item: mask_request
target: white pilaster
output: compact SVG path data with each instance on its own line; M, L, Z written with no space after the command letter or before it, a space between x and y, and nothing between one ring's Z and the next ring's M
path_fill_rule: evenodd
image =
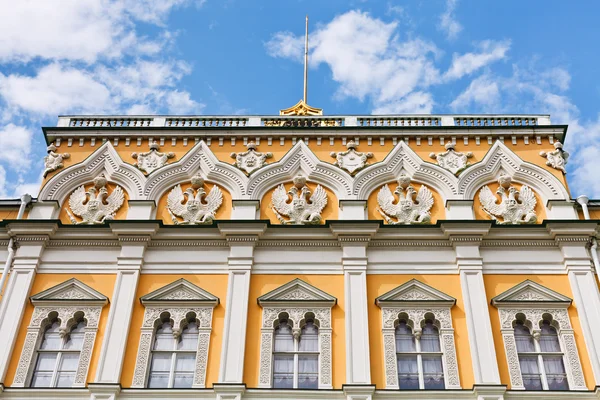
M265 224L220 223L219 228L222 234L226 235L230 250L228 261L229 272L225 319L224 323L222 347L220 362L219 383L224 384L242 384L245 350L250 277L252 268L254 247L259 235L267 228ZM241 393L236 392L233 398L230 393L216 395L218 399L237 399L241 397ZM231 387L223 384L222 388Z
M156 204L154 200L128 200L128 206L129 206L126 219L129 220L146 220L153 219L155 212Z
M118 236L122 247L117 262L118 271L114 289L103 343L94 383L103 384L119 384L125 350L140 273L147 244L151 236L156 230L158 226L143 224L138 225L121 223L112 223L111 227Z
M22 320L28 298L45 245L49 237L42 233L50 233L56 228L54 224L51 228L39 228L39 235L16 235L16 242L19 246L16 251L12 269L0 305L0 336L2 343L0 347L0 382L4 381L11 358L18 330L22 323L28 324ZM18 234L21 230L16 226L8 229L14 234ZM24 231L23 233L32 233Z
M256 220L260 204L260 200L232 200L232 211L231 220Z
M475 218L473 210L473 200L446 200L446 220L474 220Z
M483 263L479 248L483 236L489 229L490 225L478 225L470 227L463 227L453 224L444 224L443 229L449 235L456 253L457 268L460 274L461 285L468 332L475 384L494 385L500 384L500 379L489 313L488 305L482 273L483 269Z
M575 208L575 202L571 200L549 200L547 203L547 208L548 212L547 219L564 220L578 220L579 217Z
M60 206L58 201L39 201L32 203L32 207L28 215L28 219L36 220L49 219L54 219L58 217Z
M340 214L339 219L342 220L366 220L366 208L367 202L364 200L339 200L339 210Z

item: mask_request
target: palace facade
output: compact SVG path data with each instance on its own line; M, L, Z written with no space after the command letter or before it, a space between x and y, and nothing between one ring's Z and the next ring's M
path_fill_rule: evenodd
M565 173L569 154L562 149L568 126L552 124L547 115L452 115L327 116L302 102L276 116L62 116L55 127L42 128L48 147L42 186L37 199L0 200L0 260L5 264L0 307L0 399L345 399L349 400L418 399L600 399L600 298L597 274L600 203L570 196Z

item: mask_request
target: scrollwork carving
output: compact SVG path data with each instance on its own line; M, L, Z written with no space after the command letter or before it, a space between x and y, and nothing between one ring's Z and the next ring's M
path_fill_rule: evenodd
M56 153L57 147L52 143L47 147L47 151L48 155L44 157L44 166L45 168L43 172L43 177L46 177L49 173L57 170L64 167L63 160L71 158L69 153L61 153L63 154Z
M557 141L553 143L555 150L548 152L542 151L539 153L541 157L547 158L546 165L547 165L559 170L566 174L567 172L565 167L570 154L563 150L563 146L561 142Z
M154 141L149 145L150 149L148 152L140 153L135 152L131 154L132 158L136 159L138 163L134 163L135 166L142 171L148 174L152 173L155 170L165 165L169 161L167 160L175 157L175 154L173 152L165 153L159 152L159 147L158 142Z

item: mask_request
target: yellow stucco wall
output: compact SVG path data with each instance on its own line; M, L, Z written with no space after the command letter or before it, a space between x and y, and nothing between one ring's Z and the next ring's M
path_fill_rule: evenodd
M185 279L219 298L220 302L214 309L208 359L206 382L206 387L212 387L213 383L218 382L218 378L224 322L228 278L227 274L201 275L184 275L178 274L158 275L142 274L140 278L136 295L131 321L130 332L128 337L126 350L121 377L121 386L126 388L131 386L133 378L145 308L140 302L139 298L181 278Z
M94 275L90 274L76 274L72 275L60 274L38 274L35 278L29 296L34 295L59 284L69 279L74 278L89 286L109 298L109 303L102 310L99 322L98 330L90 364L87 381L90 382L94 379L106 327L109 312L111 297L113 292L116 276L111 274ZM19 328L13 352L5 380L7 387L12 385L27 332L27 327L29 324L33 313L34 307L28 302L26 306L21 325Z
M340 389L345 382L346 362L345 352L344 289L344 282L343 275L272 275L252 274L250 285L246 344L246 350L244 366L244 375L243 379L249 389L257 387L259 374L260 342L262 319L262 309L257 302L257 298L297 278L301 279L314 286L337 298L337 303L332 309L332 365L333 389Z
M570 298L573 298L568 277L567 275L483 275L490 315L496 353L499 369L502 384L507 384L510 390L510 378L502 339L498 309L491 305L492 298L528 279L566 296ZM576 305L572 304L568 310L585 378L588 389L594 390L594 378L581 327Z
M456 305L451 309L452 321L454 329L456 350L459 369L460 382L463 388L470 389L474 383L468 334L459 275L381 275L369 274L367 278L367 288L370 350L371 370L371 379L378 389L385 389L385 376L381 309L374 303L377 297L403 284L412 279L416 279L441 291L457 299Z

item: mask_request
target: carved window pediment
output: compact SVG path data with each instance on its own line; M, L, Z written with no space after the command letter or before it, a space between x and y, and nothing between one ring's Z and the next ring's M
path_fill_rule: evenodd
M294 279L286 284L258 298L258 301L261 306L294 305L320 306L331 307L336 304L337 299L323 291L299 279Z
M456 303L456 299L438 290L415 279L413 279L380 296L376 300L376 304L381 307L390 306L407 305L412 303L423 306L425 305L432 306L442 306L451 307Z
M76 300L78 304L94 304L102 306L108 302L108 298L102 294L74 278L73 278L46 290L30 297L30 301L36 306L44 306L54 304L63 303Z
M201 306L215 306L219 303L219 299L215 296L201 288L182 278L169 284L146 295L141 297L142 304L155 307L164 304L172 306L176 303L182 303L188 306L194 305Z
M493 298L491 303L498 307L504 306L523 305L527 304L538 307L545 304L557 307L567 307L573 302L570 298L530 280L527 280Z

